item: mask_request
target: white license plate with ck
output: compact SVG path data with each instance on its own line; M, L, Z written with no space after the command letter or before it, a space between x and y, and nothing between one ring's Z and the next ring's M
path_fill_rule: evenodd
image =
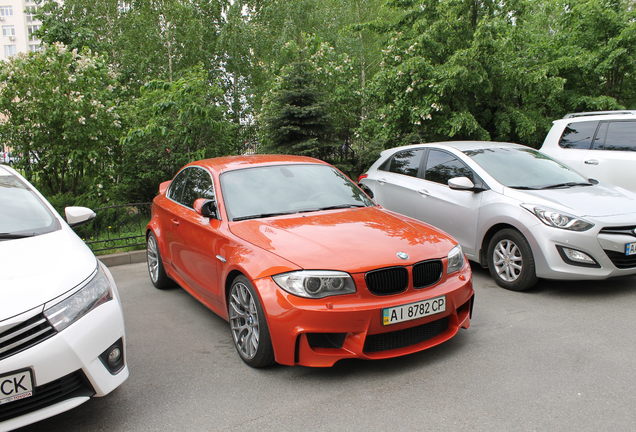
M11 374L0 376L0 405L22 399L32 396L32 392L33 388L32 383L31 372L27 370L28 371L15 372Z
M389 325L401 322L412 320L440 313L446 311L446 301L445 296L442 296L396 307L383 309L383 325Z
M636 254L636 242L631 242L633 243L627 243L625 246L625 253L627 256L634 255Z

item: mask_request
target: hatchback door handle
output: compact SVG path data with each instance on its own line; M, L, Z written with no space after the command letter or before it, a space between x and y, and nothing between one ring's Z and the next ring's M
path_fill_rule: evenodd
M421 189L417 191L420 195L427 196L431 195L430 194L427 190L423 189Z
M588 160L584 161L585 164L590 165L599 165L599 161L594 159L590 159L592 160Z
M171 221L173 224L178 226L180 223L178 219L173 219L175 218L171 219Z

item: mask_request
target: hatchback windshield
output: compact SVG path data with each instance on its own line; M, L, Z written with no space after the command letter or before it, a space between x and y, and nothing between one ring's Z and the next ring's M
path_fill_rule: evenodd
M36 194L29 189L26 185L10 172L0 166L0 240L6 240L39 235L59 229L60 225L52 213L42 202Z
M463 152L469 156L500 183L511 188L526 189L543 189L591 185L587 179L564 165L539 152L529 148L496 147L474 150L467 150Z
M230 219L234 221L279 215L341 208L364 207L374 205L360 189L337 170L325 165L294 164L288 165L264 166L230 171L222 174L220 179L225 205Z

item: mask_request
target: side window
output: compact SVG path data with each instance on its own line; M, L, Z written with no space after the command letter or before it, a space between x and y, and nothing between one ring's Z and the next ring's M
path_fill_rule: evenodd
M214 195L211 177L208 172L200 168L193 167L193 168L188 169L188 173L183 195L180 201L182 205L192 208L194 201L199 198L214 199Z
M570 149L590 149L594 135L598 125L598 121L584 121L582 122L574 122L567 125L560 139L559 144L560 147Z
M182 197L186 179L188 169L182 171L175 177L171 183L167 194L168 198L169 198L177 202L181 203L181 195Z
M636 122L632 121L616 121L614 122L603 122L598 135L598 139L595 143L595 149L605 150L626 151L636 151Z
M461 161L451 154L444 151L436 150L430 150L428 156L424 178L427 180L447 185L449 179L457 177L466 177L476 182L473 171Z
M381 170L416 177L420 166L423 153L423 149L414 149L412 150L407 150L401 151L395 154L378 168Z

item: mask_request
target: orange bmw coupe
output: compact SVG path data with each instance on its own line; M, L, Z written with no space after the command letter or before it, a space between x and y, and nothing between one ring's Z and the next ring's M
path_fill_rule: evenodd
M210 159L193 162L181 169L172 180L162 183L152 205L152 216L147 228L147 259L150 278L156 288L165 289L176 283L217 314L228 321L236 350L243 361L253 367L265 367L275 362L286 365L329 366L344 358L380 359L400 356L430 348L451 338L462 328L469 328L474 295L470 268L458 243L448 235L424 223L384 209L377 205L344 174L329 164L308 157L256 155Z

